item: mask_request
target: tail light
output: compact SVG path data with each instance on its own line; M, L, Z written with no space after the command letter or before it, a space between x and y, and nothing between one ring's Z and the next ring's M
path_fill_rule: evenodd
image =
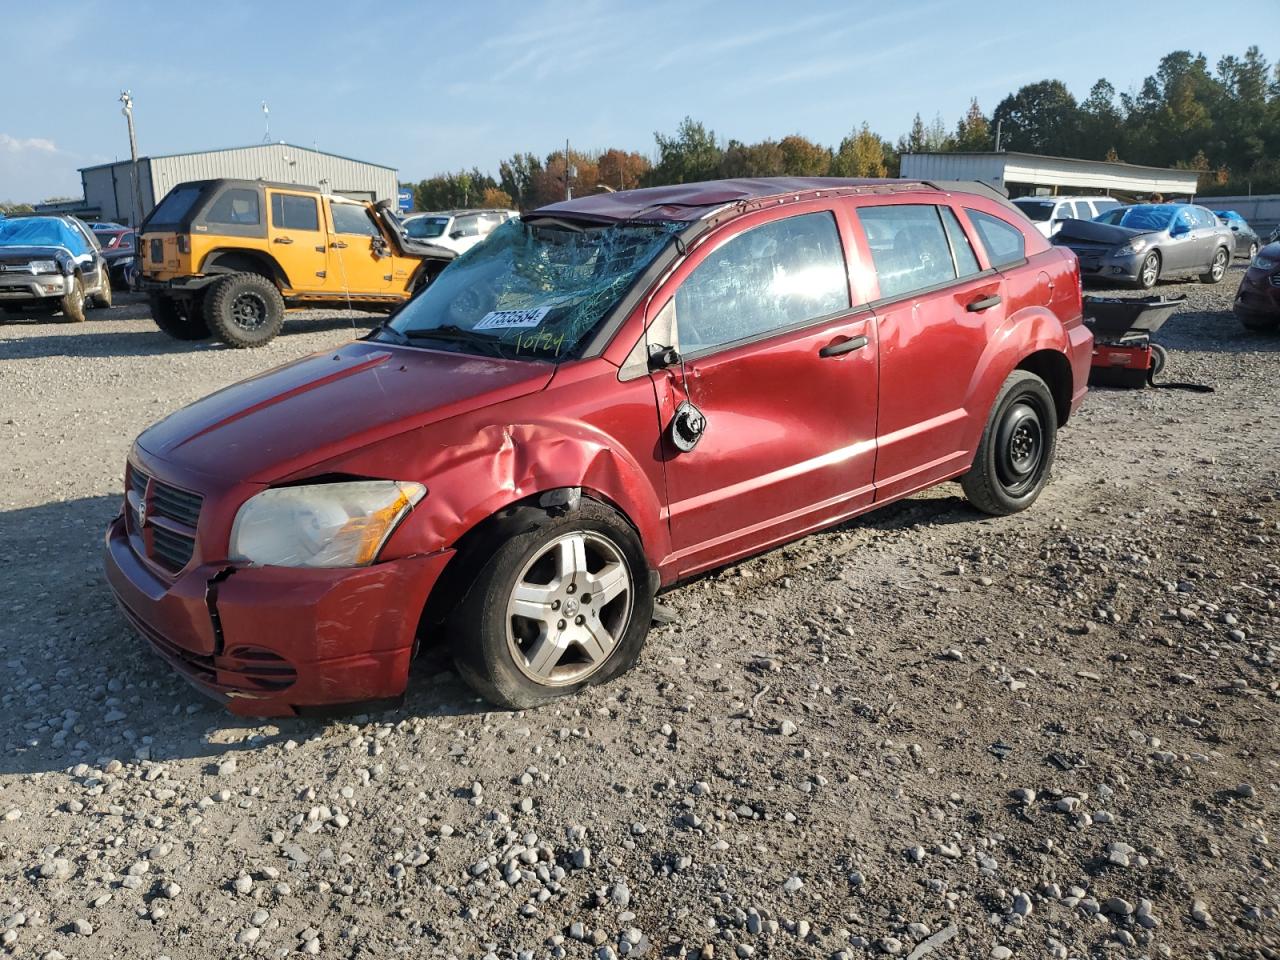
M176 239L177 241L177 248L180 254L189 254L191 249L189 236L184 234L179 234Z

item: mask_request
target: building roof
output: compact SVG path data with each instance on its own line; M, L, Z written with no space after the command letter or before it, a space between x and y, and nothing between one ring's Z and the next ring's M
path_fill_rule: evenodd
M566 216L615 221L636 219L697 220L711 208L739 202L751 202L809 193L837 191L850 192L858 188L880 187L885 189L924 188L930 186L917 180L779 177L730 179L664 186L596 194L550 204L535 210L530 216Z
M262 143L205 150L189 151L166 154L152 154L138 157L139 161L209 154L242 150L257 149L283 146L295 150L331 157L378 168L395 171L395 167L371 162L329 152L288 143L284 141L274 141L269 143ZM124 159L79 168L80 172L131 163L130 159Z
M1016 151L935 151L937 152L923 151L902 155L916 157L985 157L1003 159L1015 159L1023 161L1052 161L1056 163L1065 163L1116 168L1116 172L1127 170L1143 175L1157 174L1161 175L1186 173L1195 175L1197 171L1133 164L1121 161L1098 160L1074 157L1063 157L1035 154Z

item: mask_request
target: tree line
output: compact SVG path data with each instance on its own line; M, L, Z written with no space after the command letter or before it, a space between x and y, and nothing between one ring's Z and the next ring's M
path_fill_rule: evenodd
M495 174L474 169L436 175L413 185L417 210L511 206L526 211L564 198L567 182L574 195L730 177L787 176L897 177L902 154L910 152L980 152L994 149L997 127L1002 150L1196 170L1200 173L1200 194L1280 193L1280 64L1271 65L1255 45L1240 56L1223 56L1212 68L1204 55L1178 50L1167 55L1135 91L1120 93L1105 78L1097 81L1083 100L1078 100L1061 80L1047 79L1025 85L1002 99L988 116L975 98L953 127L937 115L928 123L917 113L908 132L892 143L861 123L834 146L822 145L797 134L751 143L721 138L702 122L686 117L672 134L656 133L653 156L617 148L592 151L559 150L542 157L525 151L500 162Z

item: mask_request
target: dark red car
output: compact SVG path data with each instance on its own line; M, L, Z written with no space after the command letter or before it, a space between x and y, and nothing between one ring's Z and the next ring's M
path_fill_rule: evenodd
M128 619L171 664L238 713L264 715L399 697L419 643L447 640L462 676L494 703L522 708L616 676L638 658L658 589L956 477L979 510L1008 515L1033 503L1048 478L1057 432L1084 397L1093 341L1083 322L1076 257L1053 247L1004 199L979 185L809 179L716 181L615 193L555 204L499 228L368 338L261 374L181 410L139 435L127 465L125 507L106 534L106 573Z
M1238 288L1233 308L1235 315L1246 329L1261 332L1280 330L1280 241L1263 247L1252 260L1244 275Z

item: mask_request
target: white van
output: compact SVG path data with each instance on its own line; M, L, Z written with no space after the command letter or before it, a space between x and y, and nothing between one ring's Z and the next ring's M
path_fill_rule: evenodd
M1028 196L1013 199L1013 203L1032 221L1038 231L1048 238L1056 233L1065 219L1092 220L1097 216L1123 205L1120 201L1104 196Z

